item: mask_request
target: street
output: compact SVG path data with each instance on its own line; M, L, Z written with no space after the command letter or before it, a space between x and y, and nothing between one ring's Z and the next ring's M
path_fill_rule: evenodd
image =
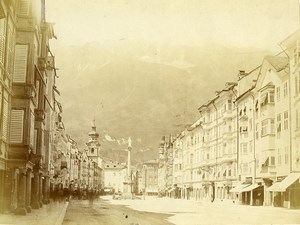
M82 201L72 200L69 205L64 221L63 225L84 224L144 224L168 224L187 225L210 224L300 224L300 210L292 210L281 208L258 206L253 206L239 205L228 203L214 202L214 203L189 200L151 197L146 196L146 200L141 199L133 200L112 200L111 196L105 196L95 202L91 207L87 201Z
M143 212L134 210L122 205L116 205L110 204L107 200L103 199L97 199L92 204L87 200L71 200L69 204L68 208L63 221L63 225L97 225L101 224L106 225L118 225L122 224L135 225L164 225L173 224L166 221L169 215L160 213Z

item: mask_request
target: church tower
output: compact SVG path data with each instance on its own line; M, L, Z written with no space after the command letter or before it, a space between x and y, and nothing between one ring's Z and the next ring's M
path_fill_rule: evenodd
M89 135L89 140L86 144L88 148L87 151L87 156L92 159L96 162L98 161L98 157L100 157L100 147L101 145L98 140L99 136L99 132L98 134L96 130L95 119L93 122L92 131L90 131L88 135Z

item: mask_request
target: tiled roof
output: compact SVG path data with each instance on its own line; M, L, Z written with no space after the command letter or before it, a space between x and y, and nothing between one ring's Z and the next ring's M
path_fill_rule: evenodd
M277 72L279 72L284 69L288 66L289 61L287 57L271 56L266 56L265 59L275 68Z

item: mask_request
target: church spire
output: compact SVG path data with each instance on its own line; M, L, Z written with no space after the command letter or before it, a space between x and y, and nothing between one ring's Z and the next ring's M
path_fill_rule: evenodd
M90 132L89 133L90 138L93 140L97 140L97 139L99 136L99 134L96 130L95 118L94 118L92 127L92 131Z

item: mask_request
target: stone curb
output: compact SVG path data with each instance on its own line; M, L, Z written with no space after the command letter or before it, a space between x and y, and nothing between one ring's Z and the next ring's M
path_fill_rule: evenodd
M54 225L62 225L62 221L63 222L66 211L69 204L69 202L66 202L66 203L59 215Z

